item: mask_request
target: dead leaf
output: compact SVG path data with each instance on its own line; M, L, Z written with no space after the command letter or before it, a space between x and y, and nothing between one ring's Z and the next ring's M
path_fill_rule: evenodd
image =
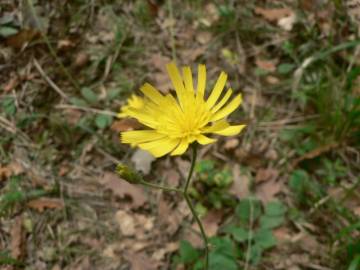
M14 161L3 167L0 167L0 181L4 181L6 180L13 175L15 175L13 176L19 175L24 172L24 168L18 162Z
M263 16L265 19L271 22L275 22L282 18L287 17L293 14L293 12L291 9L287 8L275 8L265 9L260 7L256 7L255 10L255 14Z
M137 208L143 206L146 202L147 201L146 196L143 189L141 187L133 185L124 180L119 177L114 173L110 172L105 172L104 176L100 179L100 183L107 189L111 190L114 194L120 198L130 197L132 200L132 205L130 205L134 208Z
M258 183L268 181L275 181L277 178L279 174L278 170L277 170L273 168L262 168L258 169L256 174L255 181Z
M149 257L145 252L137 253L125 252L124 256L126 260L128 260L130 262L131 266L131 270L155 270L158 268L159 264L159 262L157 262Z
M164 248L157 249L152 255L151 257L157 261L161 261L165 258L166 254L175 252L179 247L179 243L177 242L170 242L172 243L167 243Z
M155 54L149 59L149 64L150 64L155 67L158 71L162 71L160 72L166 71L166 66L171 60L171 59L159 53Z
M206 50L207 50L208 46L204 45L205 46L199 46L195 48L184 50L181 53L181 55L183 59L187 59L189 62L193 62L199 57L205 54Z
M116 221L119 226L120 230L124 236L132 236L136 233L135 226L135 221L134 217L123 210L118 210L115 215L115 219Z
M274 61L264 60L260 59L256 59L256 62L255 62L257 66L258 67L269 72L273 72L276 71L276 63L275 65Z
M199 32L196 36L196 40L202 45L208 44L210 41L212 37L212 34L210 32L206 31L203 31Z
M18 216L17 218L16 216L15 222L11 229L11 257L15 259L20 260L25 257L25 231L23 225L23 218L22 216Z
M283 182L281 181L275 181L275 179L272 179L274 180L264 182L256 186L256 193L255 191L257 198L258 198L265 204L266 204L271 201L275 200L275 196L282 190L283 186Z
M227 139L224 145L224 149L229 150L231 150L235 148L239 145L239 140L236 138L229 138L231 139Z
M39 38L41 35L42 34L38 31L34 29L23 29L16 34L7 38L6 39L5 41L7 45L16 49L20 49L33 40Z
M145 175L149 174L149 173L151 169L151 165L154 160L156 160L155 157L148 152L141 149L137 149L134 153L131 158L131 160L134 164L137 171L140 171L144 173Z
M290 31L292 30L295 23L297 19L295 13L292 13L292 14L286 17L279 19L277 24L283 29L286 31Z
M218 210L212 210L208 212L204 218L202 218L202 223L203 223L206 234L209 237L211 237L216 235L219 227L220 222L222 221L223 213L222 211ZM197 225L197 231L201 232L200 231L199 227Z
M233 181L232 185L229 190L229 193L235 196L239 199L242 199L248 197L250 193L250 179L248 175L242 174L241 173L239 164L235 164L232 168Z
M20 81L18 76L14 74L13 73L11 77L8 81L3 87L3 89L5 92L9 92L16 88L19 85Z
M41 198L32 200L27 203L27 206L40 212L40 213L44 211L46 209L60 209L64 208L64 204L63 200L56 198L46 198L45 197Z
M172 187L178 187L180 182L180 176L178 172L174 169L167 169L164 173L164 177L167 184Z
M115 131L116 132L121 132L126 131L133 130L137 129L141 127L141 125L137 120L130 118L125 118L123 119L114 121L112 125L111 126L111 130Z
M75 46L74 42L68 39L62 39L57 42L57 49L60 50L64 50L75 47Z
M76 55L75 59L74 64L75 67L80 68L84 67L88 62L89 62L90 58L88 54L84 52L80 52Z
M354 212L356 216L360 217L360 206L358 206L354 208L353 211Z

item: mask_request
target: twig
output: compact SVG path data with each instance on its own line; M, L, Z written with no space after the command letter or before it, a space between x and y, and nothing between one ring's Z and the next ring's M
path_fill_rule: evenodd
M66 100L69 100L69 97L53 82L46 74L36 59L34 59L34 64L36 68L45 81L51 86L51 88L55 90L60 96Z
M78 110L95 113L100 114L107 115L115 117L117 117L118 114L114 112L110 111L102 110L91 108L78 106L65 104L63 104L55 106L56 109L71 109Z

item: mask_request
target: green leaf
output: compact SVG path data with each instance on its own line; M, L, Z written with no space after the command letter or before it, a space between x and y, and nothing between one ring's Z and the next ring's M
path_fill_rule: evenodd
M256 243L255 244L247 248L250 248L250 259L251 263L255 265L259 263L262 257L263 249L263 248Z
M182 263L188 264L193 262L198 259L200 255L199 251L194 248L188 241L181 241L180 244L180 258Z
M307 182L309 177L306 171L302 170L295 170L290 177L289 183L289 187L295 192L298 193L302 193L304 190L306 183Z
M348 270L358 270L360 267L360 255L358 255L358 256L354 258L349 266Z
M84 98L90 103L93 104L97 103L98 99L98 97L90 88L86 87L85 87L81 89L81 93Z
M101 129L103 129L109 126L110 124L111 126L112 120L112 116L100 114L96 116L95 121L97 127Z
M15 115L16 111L16 107L14 98L12 97L5 97L2 102L1 105L2 108L6 115Z
M237 242L242 243L248 241L249 235L249 231L240 227L234 227L230 229L229 232Z
M107 93L107 100L111 100L115 98L120 94L121 90L122 89L116 88L112 89L110 89Z
M15 28L8 26L3 26L1 27L0 28L0 36L5 38L16 34L18 33L18 30Z
M284 74L284 75L289 73L293 71L296 66L294 64L288 63L282 63L284 64L280 64L277 68L277 69L280 74Z
M263 249L268 249L274 247L276 244L277 243L275 238L273 235L271 230L265 229L259 229L261 230L257 230L254 235L254 240L256 244L257 245Z
M235 210L235 214L239 219L239 220L245 224L251 223L250 222L250 217L254 221L260 216L261 212L261 206L260 201L254 198L247 198L240 201Z
M284 223L284 216L271 216L265 215L260 217L260 227L264 229L270 229L278 227L282 224Z
M265 214L268 216L280 216L285 214L287 210L286 206L280 201L271 201L273 202L269 202L265 207Z
M84 100L80 98L73 97L69 99L71 100L70 101L73 105L77 106L84 107L88 106L88 103Z
M211 252L209 258L209 269L212 270L226 269L227 270L238 270L238 267L235 258L231 258L218 253Z

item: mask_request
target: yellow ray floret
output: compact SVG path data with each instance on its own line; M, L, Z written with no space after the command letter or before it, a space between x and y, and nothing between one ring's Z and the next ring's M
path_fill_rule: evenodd
M229 100L232 94L232 89L227 90L225 94L221 95L226 84L227 76L224 72L221 73L213 89L207 99L204 98L206 85L206 70L205 65L199 65L196 92L193 82L192 73L190 67L183 67L182 75L174 63L167 64L167 70L177 96L177 99L170 94L164 95L147 83L143 85L140 89L144 95L144 99L134 94L129 100L127 105L122 108L119 117L132 117L151 129L144 130L126 131L121 133L121 141L148 151L156 157L160 157L167 154L176 155L181 155L186 151L190 144L196 141L200 144L210 144L217 140L206 136L209 133L226 136L230 136L237 135L246 125L231 125L226 121L226 117L239 107L242 101L241 95L238 95L230 101Z

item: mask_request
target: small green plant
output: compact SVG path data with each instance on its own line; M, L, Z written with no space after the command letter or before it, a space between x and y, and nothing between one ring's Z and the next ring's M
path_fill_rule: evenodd
M235 206L235 199L228 192L228 190L231 185L233 181L231 171L227 168L220 170L216 167L216 163L211 160L203 160L196 164L195 170L197 174L198 179L196 187L191 189L191 196L199 201L196 206L199 213L202 215L206 214L207 210L211 208L220 209L224 207ZM206 193L206 197L201 195Z

